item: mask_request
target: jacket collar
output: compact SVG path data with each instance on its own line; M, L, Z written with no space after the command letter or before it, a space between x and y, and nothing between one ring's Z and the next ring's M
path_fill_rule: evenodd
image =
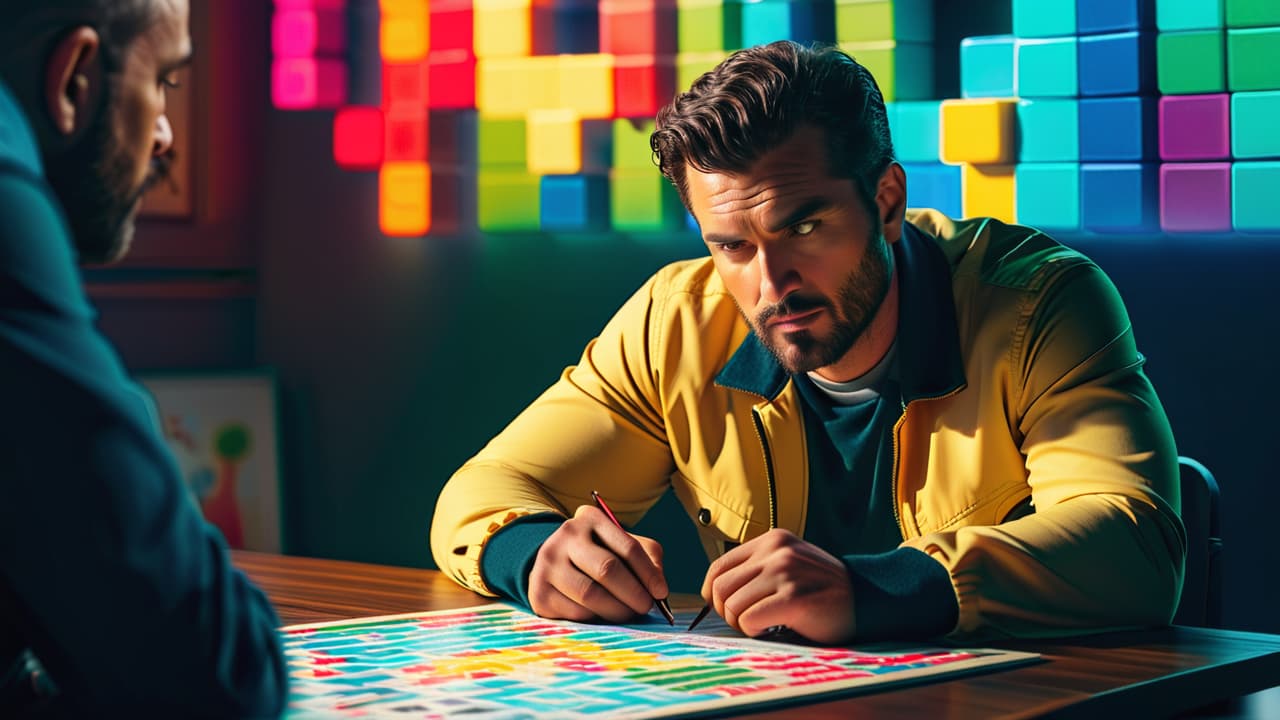
M950 268L941 250L933 238L905 221L901 240L893 245L899 284L898 364L904 404L918 399L945 395L964 386L965 380L959 344ZM784 389L790 378L752 329L716 377L716 385L752 393L773 402Z

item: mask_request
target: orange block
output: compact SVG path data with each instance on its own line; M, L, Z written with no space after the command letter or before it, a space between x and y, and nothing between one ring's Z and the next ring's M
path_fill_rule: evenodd
M379 222L382 232L389 236L423 236L431 229L431 210L430 206L431 186L429 166L424 162L388 162L382 166L379 178Z

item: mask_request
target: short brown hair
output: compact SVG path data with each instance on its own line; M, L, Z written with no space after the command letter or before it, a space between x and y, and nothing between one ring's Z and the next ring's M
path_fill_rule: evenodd
M661 172L676 188L687 208L686 165L705 172L745 172L760 156L788 140L800 125L812 125L825 131L831 176L853 179L863 201L874 211L875 186L894 156L883 97L871 73L845 53L832 46L806 47L791 41L780 41L735 52L659 111L650 143Z

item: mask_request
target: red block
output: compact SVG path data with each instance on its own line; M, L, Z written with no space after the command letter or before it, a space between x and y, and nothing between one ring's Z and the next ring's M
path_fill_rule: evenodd
M426 162L429 154L428 115L425 107L416 108L407 106L388 110L385 115L385 153L384 162Z
M430 51L452 50L471 50L473 46L473 6L471 0L432 0L429 6L430 16Z
M675 92L675 64L672 56L633 55L614 57L615 118L640 118L651 119L661 107L671 100Z
M476 105L475 97L476 73L476 58L470 49L432 51L428 56L430 94L428 100L428 106L432 109L474 109Z
M381 109L373 107L351 106L342 108L336 113L334 121L333 152L335 161L340 167L350 170L373 170L382 164L384 157L384 118Z
M383 87L382 106L388 108L413 107L425 109L428 103L429 91L429 73L427 61L407 63L393 63L383 62L382 67L382 83Z
M619 55L673 55L676 51L677 9L674 0L601 0L599 8L599 36L601 53Z

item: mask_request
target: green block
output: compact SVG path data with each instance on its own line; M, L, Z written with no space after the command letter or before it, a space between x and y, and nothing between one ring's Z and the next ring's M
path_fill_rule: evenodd
M1189 94L1223 92L1226 88L1225 69L1224 32L1219 30L1202 30L1196 31L1161 33L1157 36L1157 80L1159 91L1163 94Z
M1280 89L1280 27L1229 29L1227 39L1227 67L1228 89L1232 91L1271 90Z
M706 52L681 52L676 54L676 93L687 91L695 80L706 72L712 69L728 57L729 53L724 51L710 51Z
M613 156L611 167L615 168L649 170L655 168L652 151L649 140L655 126L653 120L639 121L628 119L615 119L613 123Z
M1275 132L1276 117L1280 117L1280 91L1237 92L1231 95L1231 132L1232 154L1236 159L1251 158L1280 158L1280 134Z
M1275 26L1280 25L1280 4L1275 0L1226 0L1226 22L1229 27L1246 27Z
M680 52L709 52L739 49L742 42L741 17L741 2L734 0L677 0L677 46Z
M1156 0L1156 24L1158 29L1163 32L1222 28L1224 21L1224 0Z
M885 102L905 100L926 100L934 98L933 45L883 41L860 43L841 43L840 48L869 70L877 82Z
M633 169L616 169L610 172L610 210L613 229L625 232L647 232L677 229L683 224L684 209L674 188L655 167L647 170Z
M835 30L837 43L872 42L890 40L902 42L931 43L934 39L933 10L930 0L837 0L835 10Z
M540 227L540 195L541 177L524 171L506 170L486 171L482 169L477 176L477 225L482 232L537 231Z
M477 164L479 168L526 168L526 139L527 133L525 120L520 118L510 119L498 119L481 116L477 118Z

